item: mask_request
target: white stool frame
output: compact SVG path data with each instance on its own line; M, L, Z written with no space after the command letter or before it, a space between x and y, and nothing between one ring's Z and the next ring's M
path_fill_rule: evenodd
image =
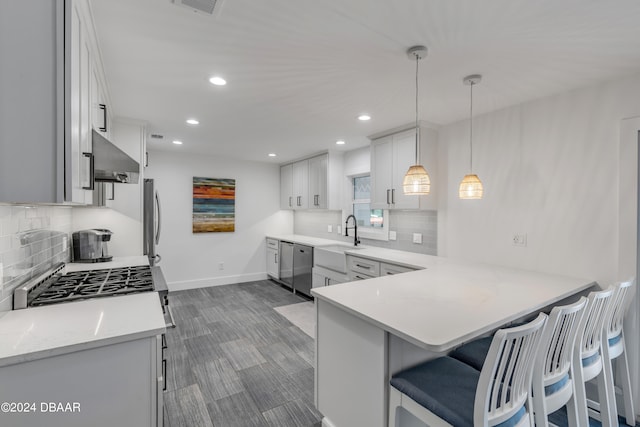
M540 347L534 368L532 382L534 415L536 427L545 427L549 426L548 415L566 405L569 427L578 427L578 418L574 388L573 355L578 328L584 314L587 303L587 297L582 297L576 302L569 305L554 307L550 313L549 318L545 327ZM545 387L556 383L566 376L570 377L562 388L549 395L545 394Z

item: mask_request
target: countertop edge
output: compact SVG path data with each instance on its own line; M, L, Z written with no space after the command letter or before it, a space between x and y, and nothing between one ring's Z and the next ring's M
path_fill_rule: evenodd
M312 296L337 307L385 331L401 338L421 348L438 353L443 353L463 344L469 340L494 330L519 318L547 307L571 296L585 291L597 285L597 281L592 281L581 286L573 291L568 291L560 295L544 304L539 304L526 311L520 311L509 316L505 319L495 322L469 334L451 341L433 344L426 343L417 338L395 328L377 319L375 319L336 300L318 293L313 288L311 291Z
M30 362L51 357L112 345L144 338L152 337L166 332L166 327L146 330L126 334L122 334L93 341L65 345L51 349L42 350L5 357L0 359L0 368L18 364Z

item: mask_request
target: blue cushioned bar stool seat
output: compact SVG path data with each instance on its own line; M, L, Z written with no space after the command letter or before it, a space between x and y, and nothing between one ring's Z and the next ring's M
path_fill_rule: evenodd
M542 312L536 319L524 325L497 331L492 339L485 363L480 371L452 357L444 357L422 363L393 375L389 386L389 427L396 427L397 407L402 407L430 426L483 427L514 427L533 426L531 399L531 379L534 361L547 317Z

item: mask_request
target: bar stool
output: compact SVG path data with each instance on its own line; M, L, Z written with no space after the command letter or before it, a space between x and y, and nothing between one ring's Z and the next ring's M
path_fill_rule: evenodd
M578 426L588 426L589 415L593 415L595 419L599 417L603 427L618 426L616 414L611 413L611 402L609 398L607 382L607 372L603 367L603 359L601 355L601 340L603 336L603 330L605 323L609 317L610 304L614 291L613 287L606 290L591 292L588 297L587 307L578 328L573 358L573 365L575 380L575 389L578 418ZM597 380L598 397L599 402L587 400L585 387L585 383L593 379ZM600 410L599 414L594 410Z
M549 426L548 415L566 406L569 427L578 427L576 400L573 383L574 375L572 364L576 335L587 304L587 297L582 297L576 302L569 305L554 307L551 311L543 335L534 367L532 383L534 416L536 427L545 427Z
M483 427L534 426L531 403L531 383L534 361L547 317L544 313L540 313L536 319L524 325L497 331L492 340L483 368L479 371L456 359L449 357L443 357L423 363L395 374L390 381L389 394L389 427L395 427L397 408L403 407L430 426Z
M618 283L615 289L611 302L610 316L604 326L602 340L603 368L606 372L608 393L612 416L617 417L617 408L615 388L615 380L613 370L613 363L616 363L617 372L621 381L620 388L622 393L624 405L624 413L627 425L635 425L635 417L630 376L623 327L624 317L633 300L635 288L635 280Z

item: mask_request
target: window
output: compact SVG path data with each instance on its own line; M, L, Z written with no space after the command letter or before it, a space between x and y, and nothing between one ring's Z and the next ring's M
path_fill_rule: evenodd
M384 228L384 211L381 209L370 209L370 176L368 175L354 177L352 178L353 210L353 214L356 218L358 227L376 228L380 229Z

